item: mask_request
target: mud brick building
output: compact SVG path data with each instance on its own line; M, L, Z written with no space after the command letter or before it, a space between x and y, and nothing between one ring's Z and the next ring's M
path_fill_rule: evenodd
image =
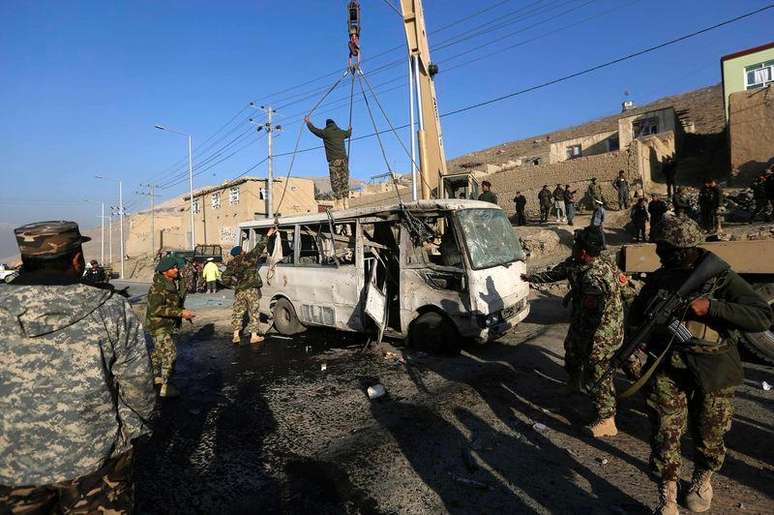
M631 182L641 181L647 191L666 192L661 166L665 155L675 155L679 158L678 177L694 180L707 174L726 174L729 168L722 86L718 84L679 95L666 97L637 108L627 102L621 112L580 125L504 144L458 157L449 162L449 172L483 172L492 184L501 206L511 214L514 210L512 201L516 191L522 191L528 198L527 211L535 215L538 211L537 193L544 183L553 189L557 183L568 184L582 196L591 177L597 177L607 198L613 201L616 197L611 184L620 169Z
M267 212L266 187L266 179L255 177L243 177L222 184L194 192L193 210L197 244L209 244L232 245L237 239L239 222L265 217ZM274 194L273 198L274 212L278 215L317 213L318 209L315 194L314 180L299 178L290 178L287 183L287 188L283 204L279 205L286 179L274 179ZM180 214L183 231L186 236L187 245L190 245L191 230L190 225L190 196L184 196L185 206Z

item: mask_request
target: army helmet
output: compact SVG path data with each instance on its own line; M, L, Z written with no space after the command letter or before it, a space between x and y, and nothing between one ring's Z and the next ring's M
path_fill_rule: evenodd
M667 218L663 221L660 235L658 236L657 241L663 241L677 248L688 248L697 246L704 241L704 236L702 231L696 222L686 216L681 215Z

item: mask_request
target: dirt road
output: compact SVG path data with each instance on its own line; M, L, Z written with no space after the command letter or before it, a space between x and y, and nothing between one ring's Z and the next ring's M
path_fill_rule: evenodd
M361 340L338 333L314 330L291 340L273 335L261 347L230 345L227 309L207 310L180 347L176 381L185 395L180 399L161 403L154 437L142 446L137 467L137 506L140 513L198 512L203 513L586 513L645 513L658 501L654 484L648 477L648 424L644 400L635 399L623 404L618 419L621 435L613 439L593 440L579 429L591 413L587 400L563 395L562 342L568 326L559 297L541 295L533 300L531 317L501 342L467 349L457 358L441 358L415 353L379 354L359 352ZM716 499L711 513L771 513L774 505L774 415L774 391L763 391L762 380L774 385L774 369L747 364L745 385L739 389L727 460L715 487ZM364 391L378 382L389 392L382 398L370 401ZM685 464L684 478L690 475L690 464Z

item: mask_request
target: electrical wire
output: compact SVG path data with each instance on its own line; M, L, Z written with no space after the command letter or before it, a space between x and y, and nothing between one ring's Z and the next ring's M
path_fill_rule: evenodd
M524 12L531 7L541 4L544 0L539 0L526 6L478 26L477 29L489 27L495 22L499 22L496 28L508 25L519 21L537 13L534 10L525 14ZM316 96L321 92L320 88L313 91L298 93L287 98L297 98L279 106L277 109L281 110L291 105L305 101ZM163 178L164 185L171 185L177 180L183 180L187 175L187 171L185 165L185 160L177 169ZM449 24L432 32L440 32L474 17L478 16L495 8L511 0L506 0L494 4L473 14ZM376 68L369 73L369 75L374 75L381 72L403 63L405 59L400 59L389 62ZM219 157L226 148L235 142L236 138L219 149L203 161L199 160L197 166L201 166L213 159ZM237 126L204 148L199 148L195 153L200 155L224 139L238 128ZM228 121L219 131L226 127L243 112L248 107L244 107ZM445 41L446 46L458 43L460 39L458 35ZM525 16L503 23L504 19L518 14L522 14ZM560 16L589 4L592 0L581 5L559 14ZM404 74L399 77L391 79L384 84L391 83L403 79L406 75ZM527 28L533 27L551 20L552 19L545 19ZM528 29L523 29L517 32L502 37L504 37L508 37ZM501 37L494 41L484 44L487 45L500 41ZM471 36L467 33L463 39L469 39ZM239 137L245 136L247 130L239 135ZM466 54L477 49L472 49L463 53ZM575 0L558 5L560 6L565 5ZM494 29L489 30L481 33L487 33ZM383 84L379 84L377 88L381 87ZM344 98L340 101L345 101L348 99ZM556 7L549 7L549 10ZM400 48L403 46L399 46L395 48ZM229 155L235 155L235 152Z

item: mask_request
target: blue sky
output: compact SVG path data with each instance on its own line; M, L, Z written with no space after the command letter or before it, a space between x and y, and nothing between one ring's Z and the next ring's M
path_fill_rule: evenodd
M186 156L185 138L153 129L157 122L193 134L196 163L211 157L210 164L239 149L236 154L195 177L195 186L216 183L239 174L266 156L266 140L249 130L250 101L279 106L276 122L287 127L275 140L275 153L291 152L299 133L301 117L343 70L347 60L345 0L249 1L42 1L30 2L0 1L0 145L0 223L19 224L39 219L70 218L90 227L97 224L98 201L116 204L117 185L92 178L96 173L122 179L129 212L142 208L149 200L134 194L141 183L155 182L169 186L158 191L166 199L188 189L174 164ZM565 75L769 4L769 0L647 0L477 0L424 0L433 60L441 66L436 82L440 111L445 112ZM757 16L611 68L443 120L447 158L617 112L626 90L637 104L719 82L719 59L722 55L770 41L774 9ZM362 0L363 68L395 126L408 120L405 65L398 64L379 72L379 67L406 56L401 18L382 0ZM352 175L362 179L387 171L374 138L352 143ZM342 84L312 118L320 125L328 115L347 123L349 84ZM326 175L322 150L298 154L294 175ZM384 136L391 166L398 171L408 171L408 158L393 137ZM374 131L362 102L354 104L354 136ZM202 143L239 112L237 118L205 148ZM274 173L287 173L289 158L277 158ZM300 147L314 146L319 142L304 130ZM489 6L493 9L447 28L442 28ZM239 135L235 143L213 160L212 153ZM327 75L324 79L281 93L288 88ZM401 47L385 55L372 57L397 45ZM250 174L265 175L264 164ZM377 112L379 128L387 126Z

